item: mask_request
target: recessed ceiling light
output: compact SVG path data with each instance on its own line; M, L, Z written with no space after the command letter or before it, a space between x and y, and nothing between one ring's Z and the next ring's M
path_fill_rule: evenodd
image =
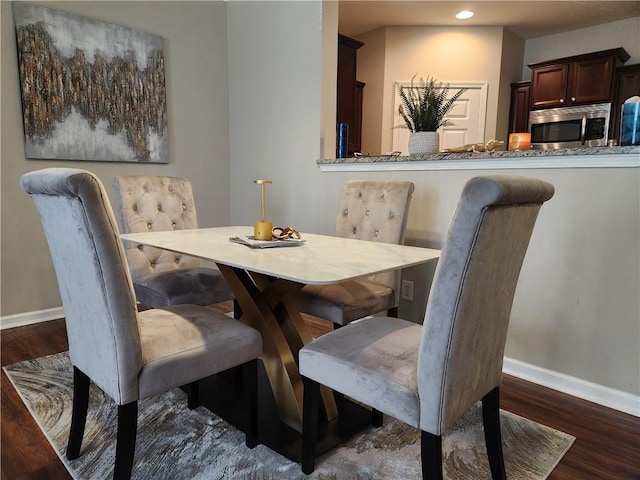
M456 16L457 19L468 19L474 16L474 13L470 11L466 10L464 10L457 13Z

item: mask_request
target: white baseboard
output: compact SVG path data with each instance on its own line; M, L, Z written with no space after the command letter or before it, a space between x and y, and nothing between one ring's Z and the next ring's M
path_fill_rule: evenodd
M589 401L629 414L640 417L640 396L635 395L590 382L561 373L546 369L511 358L505 356L503 367L504 373ZM64 312L62 307L0 317L0 330L22 326L63 318Z
M601 405L636 416L640 418L640 397L629 393L614 389L561 373L546 369L511 358L505 356L503 366L503 372L516 377Z
M4 316L0 317L0 330L33 324L56 319L63 318L64 316L64 312L62 307L58 307L49 309Z

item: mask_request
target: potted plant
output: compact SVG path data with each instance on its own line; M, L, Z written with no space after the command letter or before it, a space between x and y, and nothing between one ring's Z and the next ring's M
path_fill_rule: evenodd
M405 123L402 127L407 127L410 131L408 150L410 155L436 153L439 149L439 137L437 131L440 127L451 124L445 117L455 102L467 89L461 89L448 99L449 85L444 85L433 78L420 79L419 84L413 83L416 75L412 78L410 86L398 86L401 103L398 110Z

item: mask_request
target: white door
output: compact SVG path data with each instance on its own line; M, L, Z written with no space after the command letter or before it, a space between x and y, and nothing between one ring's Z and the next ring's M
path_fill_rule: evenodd
M486 107L488 82L480 82L466 83L460 82L440 82L449 85L449 91L454 93L461 88L468 88L456 101L446 117L452 124L437 130L440 134L440 151L468 144L485 142L484 134L486 115ZM401 155L408 155L407 149L410 130L403 128L394 128L393 143L393 150L402 152ZM410 86L410 82L396 82L394 89L394 126L405 124L398 111L400 99L397 93L399 87Z

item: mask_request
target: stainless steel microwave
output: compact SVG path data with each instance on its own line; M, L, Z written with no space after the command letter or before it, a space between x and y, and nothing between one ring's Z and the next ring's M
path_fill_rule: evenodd
M529 131L531 135L531 148L544 149L551 149L585 147L598 147L607 145L611 106L610 102L591 105L538 110L534 110L529 113Z

